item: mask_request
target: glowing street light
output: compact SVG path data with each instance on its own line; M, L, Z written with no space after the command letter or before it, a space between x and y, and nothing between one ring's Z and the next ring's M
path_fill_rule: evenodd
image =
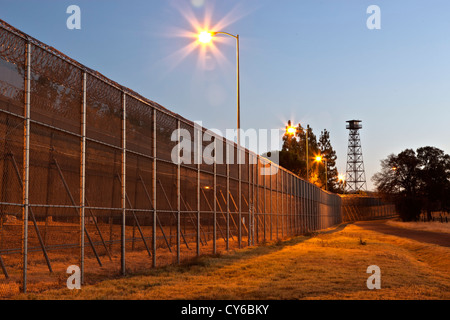
M290 135L295 135L296 131L296 128L291 126L288 126L286 132Z
M237 137L237 143L240 147L240 79L239 44L239 35L235 35L225 32L205 31L201 31L198 36L198 41L204 44L208 44L212 42L213 36L220 34L226 35L232 37L236 39L236 55L237 63L236 61L237 73L237 129L238 132Z
M198 38L199 42L206 44L211 42L212 40L213 34L212 32L204 31L203 31L199 34Z
M342 185L344 195L345 194L346 178L344 174L339 174L338 177L339 185L343 184Z
M323 162L325 167L325 188L326 192L328 190L327 185L328 180L327 177L327 159L322 157L322 156L319 155L315 157L315 160L318 162Z

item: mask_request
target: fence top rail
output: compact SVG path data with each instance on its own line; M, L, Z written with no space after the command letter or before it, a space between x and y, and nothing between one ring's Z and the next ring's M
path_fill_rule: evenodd
M194 122L187 119L178 114L171 111L161 105L118 83L108 78L99 72L88 67L71 58L58 50L17 29L0 18L0 27L6 31L13 34L34 45L54 56L68 63L84 72L113 87L128 95L153 109L179 120L190 126L195 126ZM214 132L210 131L206 128L202 127L202 131L208 131L208 134L215 137L215 139L223 140L228 145L232 145L236 148L241 150L241 152L245 152L252 156L257 158L262 164L267 165L274 166L294 177L318 188L318 187L270 160L256 153L241 146L239 146L233 141L231 141L221 136ZM323 192L330 195L335 195L327 191L319 189Z

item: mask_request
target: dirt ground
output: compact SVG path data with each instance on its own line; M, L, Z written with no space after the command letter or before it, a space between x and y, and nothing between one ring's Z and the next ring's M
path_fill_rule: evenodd
M450 299L450 249L448 245L448 235L424 233L405 229L399 230L386 224L384 220L343 225L314 234L228 252L220 255L209 255L193 259L179 266L173 265L153 269L122 278L102 281L73 291L66 288L25 295L14 295L12 299L140 299L161 300L184 299L194 300L211 299L279 300L306 299L323 300L346 299L390 299L437 299L446 300ZM381 290L371 290L367 289L367 267L377 264L381 271Z

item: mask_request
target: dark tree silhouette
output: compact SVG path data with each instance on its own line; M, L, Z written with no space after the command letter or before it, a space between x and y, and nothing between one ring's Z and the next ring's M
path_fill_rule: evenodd
M379 192L384 194L393 196L402 219L406 221L413 221L419 218L422 208L426 208L428 215L428 219L431 219L431 210L449 210L450 184L450 156L444 153L444 151L434 147L424 147L417 149L417 152L411 149L407 149L401 152L397 155L391 154L385 159L381 161L381 171L375 174L372 179Z
M330 133L325 128L321 133L318 144L321 156L326 160L327 167L327 171L325 175L325 166L319 166L319 179L323 184L327 183L327 187L329 191L337 192L339 189L338 172L336 166L337 155L331 144ZM325 181L325 176L327 177L326 182Z

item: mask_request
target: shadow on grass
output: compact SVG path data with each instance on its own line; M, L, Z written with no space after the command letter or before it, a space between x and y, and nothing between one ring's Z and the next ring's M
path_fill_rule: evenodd
M353 222L346 222L348 223L343 223L339 225L334 229L325 231L319 231L318 234L332 234L338 232L339 232L345 229L347 225L353 224Z
M264 241L254 246L216 254L203 255L182 261L181 264L175 264L164 266L141 272L129 274L128 277L139 276L157 276L168 273L196 273L207 269L210 271L219 269L236 262L246 260L258 256L269 254L282 250L287 247L294 246L304 242L320 234L332 234L344 230L349 223L345 223L337 226L335 229L321 232L311 232L303 235L281 240L277 240L269 242Z

